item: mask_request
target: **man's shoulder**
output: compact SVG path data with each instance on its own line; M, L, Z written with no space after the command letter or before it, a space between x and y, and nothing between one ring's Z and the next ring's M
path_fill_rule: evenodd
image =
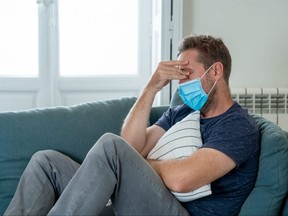
M253 117L249 112L247 108L242 107L238 102L234 102L232 109L231 115L228 117L232 118L233 122L237 124L237 123L241 125L243 126L241 127L248 127L255 128L256 130L257 126L256 123Z
M235 133L243 133L243 129L246 133L250 134L251 132L256 133L257 133L258 128L254 119L249 113L247 109L244 108L236 102L234 102L234 104L224 113L223 114L211 119L210 121L202 121L203 125L206 125L204 129L211 130L212 130L219 133L220 132L225 132L226 130L226 135L228 131L234 134Z

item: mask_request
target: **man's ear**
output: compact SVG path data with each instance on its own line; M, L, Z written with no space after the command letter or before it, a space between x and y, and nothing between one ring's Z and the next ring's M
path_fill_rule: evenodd
M214 65L214 77L216 82L216 80L218 81L223 75L223 68L224 68L222 63L220 62L215 62Z

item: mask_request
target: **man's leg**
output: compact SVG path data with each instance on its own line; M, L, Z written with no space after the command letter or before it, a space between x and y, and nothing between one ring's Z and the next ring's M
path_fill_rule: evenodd
M58 152L50 150L40 151L34 154L22 175L15 194L8 207L4 215L47 215L47 214L53 206L60 195L79 167L79 164L78 164L68 157Z
M53 208L52 208L48 215L98 215L105 205L111 196L116 215L190 215L181 205L165 186L157 174L141 156L128 144L124 140L117 136L112 134L104 134L99 140L90 150L81 166L65 189Z

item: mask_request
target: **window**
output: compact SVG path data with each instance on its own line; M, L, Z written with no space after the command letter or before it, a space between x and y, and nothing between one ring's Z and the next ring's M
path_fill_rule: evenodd
M139 6L137 0L107 0L103 1L87 0L62 0L58 1L59 7L59 38L60 60L60 76L79 76L83 77L88 76L130 75L136 75L138 72L138 62L139 54L138 44Z
M12 1L9 0L5 1L1 1L0 14L1 37L0 42L0 77L34 77L38 76L38 13L37 6L34 0L25 1L21 0L14 0Z
M1 36L0 41L0 101L1 99L0 110L14 110L61 105L65 106L90 101L131 96L137 96L160 60L168 60L163 55L170 46L161 38L165 36L170 41L171 32L170 5L172 1L146 0L109 0L105 1L85 0L1 0L0 15ZM152 21L157 14L157 22ZM153 10L157 12L153 16Z

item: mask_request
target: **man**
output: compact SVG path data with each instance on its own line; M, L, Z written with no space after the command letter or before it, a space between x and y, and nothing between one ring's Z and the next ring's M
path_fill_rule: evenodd
M179 57L177 61L169 61L160 63L125 120L121 134L122 138L112 134L106 134L100 138L87 155L81 166L62 154L51 150L38 152L33 156L21 178L15 195L4 215L98 215L111 197L116 214L122 215L236 215L239 211L243 202L253 188L257 173L259 150L259 133L252 118L237 103L232 100L229 89L229 78L231 70L231 58L228 50L221 39L201 35L186 37L180 45L179 50ZM203 146L189 157L179 160L175 159L162 161L145 159L149 152L166 131L194 110L201 110L201 131ZM185 104L171 108L160 118L156 124L146 128L151 108L155 96L170 80L179 80L179 93ZM169 192L186 192L197 189L206 184L211 184L212 195L189 202L181 203Z

